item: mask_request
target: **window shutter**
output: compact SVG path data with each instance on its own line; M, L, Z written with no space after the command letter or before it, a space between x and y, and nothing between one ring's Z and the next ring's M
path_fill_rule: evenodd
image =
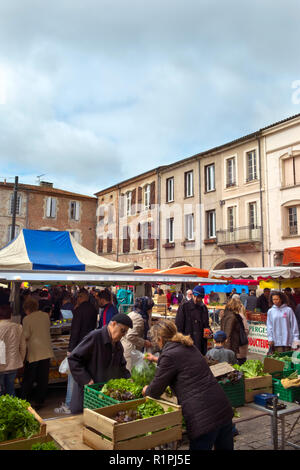
M153 250L154 249L154 245L153 230L153 222L148 222L148 231L149 245L149 249Z
M75 202L75 220L77 220L78 222L79 218L80 208L80 204L79 202Z
M125 203L125 198L124 194L122 194L120 195L119 204L119 214L121 218L124 217Z
M155 181L153 181L150 186L150 209L153 209L155 205Z
M112 252L112 235L113 234L109 233L107 239L107 252L110 253Z
M103 251L103 239L104 238L100 237L98 239L98 253L102 253Z
M56 217L56 198L51 198L52 200L52 206L51 215L53 218Z
M46 217L51 217L51 197L48 197L46 201Z
M138 187L138 197L137 204L138 202L137 208L137 212L141 212L142 208L142 204L143 192L142 187Z
M131 214L134 215L135 215L136 211L136 190L135 188L132 192L131 207Z
M142 249L141 238L141 225L139 222L137 227L138 235L137 249L140 250Z

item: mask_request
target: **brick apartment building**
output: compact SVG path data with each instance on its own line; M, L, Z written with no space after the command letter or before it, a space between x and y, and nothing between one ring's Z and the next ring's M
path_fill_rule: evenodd
M97 198L70 192L54 188L52 183L44 182L40 182L40 185L36 185L18 184L16 211L16 221L15 236L24 228L38 230L68 230L80 244L91 251L95 252L96 240L96 218ZM13 200L14 184L4 182L0 182L0 248L4 246L11 240L12 228Z

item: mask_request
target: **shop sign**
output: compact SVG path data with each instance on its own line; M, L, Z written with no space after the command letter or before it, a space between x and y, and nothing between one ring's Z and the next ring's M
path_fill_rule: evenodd
M269 349L267 335L267 328L266 324L254 322L248 321L249 326L248 347L249 352L257 353L266 355Z

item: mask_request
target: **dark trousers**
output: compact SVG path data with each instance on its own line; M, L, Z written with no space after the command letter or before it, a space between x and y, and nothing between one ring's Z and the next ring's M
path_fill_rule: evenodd
M200 436L196 439L190 441L190 450L212 450L213 446L215 450L234 450L232 427L232 422L230 422L222 427L208 433Z
M31 394L33 389L34 383L36 383L35 396L35 402L39 404L43 403L46 397L48 386L48 379L49 373L50 359L46 359L30 363L28 362L25 363L23 380L21 390L21 398L30 401Z

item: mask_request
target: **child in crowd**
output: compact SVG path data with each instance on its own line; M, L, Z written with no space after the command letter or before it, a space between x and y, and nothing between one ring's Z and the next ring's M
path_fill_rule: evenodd
M220 330L215 333L213 337L214 341L214 348L210 349L206 354L206 357L211 360L221 362L227 362L232 365L233 364L238 364L237 359L235 353L231 350L225 348L224 346L227 336L225 332Z

